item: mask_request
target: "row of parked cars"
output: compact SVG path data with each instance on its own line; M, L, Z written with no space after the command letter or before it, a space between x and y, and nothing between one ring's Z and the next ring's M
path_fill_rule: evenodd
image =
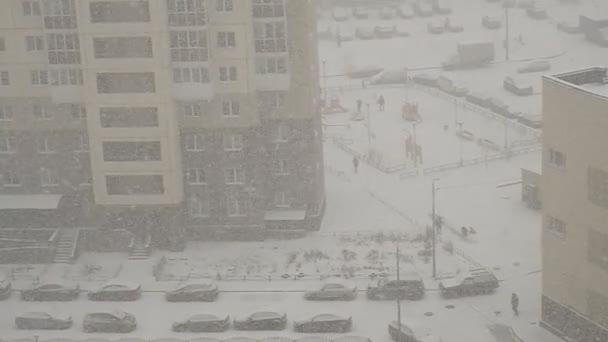
M389 7L384 7L376 11L377 17L383 20L391 20L396 18L405 19L409 19L416 16L423 17L429 17L435 14L445 15L452 13L452 9L442 0L419 0L409 4L404 4L399 6ZM346 21L350 18L349 11L345 8L338 8L340 7L332 9L332 18L336 21L341 22ZM370 18L372 11L359 7L353 7L350 11L350 13L355 19L364 20Z

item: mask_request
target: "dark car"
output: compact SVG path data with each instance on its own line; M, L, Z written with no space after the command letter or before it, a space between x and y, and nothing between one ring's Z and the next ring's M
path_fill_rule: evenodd
M551 65L550 62L543 60L536 60L538 61L533 61L528 63L523 66L522 66L517 69L518 73L528 73L535 72L546 71L551 69Z
M530 85L525 85L521 84L521 82L516 80L512 77L506 77L503 81L503 88L508 91L516 95L521 96L528 96L533 95L533 87Z
M68 301L75 300L78 296L80 292L80 288L78 284L71 284L55 282L48 282L33 286L32 288L21 290L21 298L25 301Z
M393 279L382 278L376 281L374 281L367 287L367 296L369 299L376 300L384 299L391 300L400 299L419 300L424 297L425 290L423 280L416 274L407 274L400 278L399 280Z
M392 340L398 342L421 342L415 335L413 331L407 326L402 323L401 322L401 326L397 321L393 321L389 324L388 329L389 334Z
M113 311L109 312L98 312L86 314L83 320L83 330L86 332L107 332L128 333L133 331L136 329L137 323L135 318L132 314L121 311Z
M485 294L493 292L497 288L499 287L499 282L495 275L485 269L481 268L471 270L464 275L460 277L444 280L439 285L440 292L443 297L459 297L471 295Z
M220 316L212 314L195 314L184 320L173 323L172 330L178 332L224 332L229 328L230 322L230 318L228 315L224 316Z
M287 322L287 317L285 313L270 311L260 311L234 320L234 328L238 330L281 330L285 329Z
M18 329L35 329L58 330L69 329L72 325L72 319L70 315L63 314L47 311L31 311L16 316L15 320L15 324Z
M432 87L438 87L438 76L434 75L426 74L422 73L424 74L418 74L413 76L412 78L413 82L422 85Z
M133 301L139 299L141 295L141 286L138 284L123 282L111 281L88 293L88 299L95 301Z
M218 286L211 280L206 281L202 279L201 281L189 282L178 285L175 289L166 292L165 297L167 301L174 302L179 302L202 301L209 302L214 301L218 298L219 292Z
M489 104L489 99L491 98L484 94L482 93L472 92L467 95L466 96L466 100L469 102L485 108L488 108Z
M352 328L352 316L346 317L333 314L320 314L308 319L294 322L294 331L305 333L340 333L349 332Z
M0 273L0 300L8 299L6 298L10 297L10 295L12 290L12 286L10 281L9 281L7 276L3 273Z
M482 16L482 24L485 28L492 29L499 29L502 25L502 21L498 18L488 16L484 16L483 18Z
M331 280L327 281L318 288L313 290L305 291L304 298L308 300L354 300L357 296L357 289L355 285L345 283L344 281L337 279L339 280Z

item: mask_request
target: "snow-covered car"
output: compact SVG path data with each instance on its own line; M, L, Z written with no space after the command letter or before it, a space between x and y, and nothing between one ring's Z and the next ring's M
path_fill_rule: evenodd
M483 93L475 92L470 92L470 93L466 95L466 99L468 103L469 102L485 108L488 108L489 104L489 101L490 97Z
M517 1L515 0L503 0L502 3L502 7L505 8L514 8L516 5Z
M384 300L406 299L413 300L419 300L423 298L425 293L424 284L420 276L414 273L408 273L401 276L399 280L388 278L382 278L375 280L369 284L366 293L368 299L377 300L383 299Z
M398 37L406 37L410 36L410 35L409 31L405 28L399 27L397 27L395 31L395 35Z
M407 72L404 70L398 70L394 71L385 71L374 79L372 82L375 84L404 84L408 82L407 76Z
M352 316L347 317L334 314L319 314L305 320L295 321L293 325L294 332L311 333L342 333L349 332L352 328Z
M394 10L388 7L384 7L379 11L378 15L380 19L386 20L390 20L394 18L395 14Z
M500 115L504 115L509 109L509 107L505 102L498 98L494 97L490 97L487 102L487 108L488 108L495 113Z
M518 68L517 71L519 73L526 73L537 72L546 71L551 69L551 65L549 61L543 60L535 60L537 61L532 61Z
M457 22L453 22L450 18L445 22L445 29L449 32L456 33L463 32L464 30L464 26L461 24Z
M483 16L482 19L482 26L488 29L498 29L502 26L502 22L499 18L495 17L487 16Z
M500 150L500 146L493 141L489 139L485 138L481 138L477 140L478 145L485 148L489 150L497 151Z
M332 18L336 21L340 22L347 21L349 18L347 10L343 8L337 7L332 10Z
M358 7L354 7L352 10L353 17L360 20L367 19L369 18L369 11L364 10Z
M44 282L33 286L27 289L21 290L21 299L25 301L70 301L74 300L79 296L80 288L78 284L62 282L55 282L52 281L48 282Z
M0 300L8 299L6 298L10 297L10 295L12 291L12 287L11 283L8 278L5 274L0 272Z
M443 23L439 22L429 22L427 25L427 30L429 33L436 34L440 34L444 32L445 30L445 26Z
M517 5L517 7L525 9L531 8L531 7L535 6L536 2L536 0L518 0Z
M236 330L284 330L287 324L287 317L285 313L273 311L260 311L235 319L233 323Z
M444 1L446 0L432 0L432 7L435 13L437 13L443 15L451 14L452 10L450 6Z
M503 81L503 88L508 91L518 96L529 96L533 94L533 86L528 84L524 84L519 80L517 80L512 77L508 76Z
M307 300L354 300L357 296L357 288L355 285L347 283L340 279L336 279L334 280L328 280L324 282L321 286L316 289L307 291L305 292L304 297Z
M431 4L425 1L417 0L419 1L414 2L412 6L412 8L415 14L421 17L429 17L433 15L433 9Z
M339 30L337 34L337 39L342 42L354 41L354 35L352 31L350 30Z
M409 19L414 17L415 15L413 10L411 6L410 8L410 5L402 5L398 7L397 12L398 16L403 19Z
M172 302L180 302L203 301L208 302L215 301L220 293L217 284L211 279L207 280L203 279L204 280L191 281L180 284L172 290L166 292L165 295L166 300Z
M137 326L137 322L135 316L129 313L118 310L113 311L105 311L90 313L86 314L83 320L83 330L88 333L93 332L104 332L127 333L134 331Z
M375 33L373 28L363 27L357 27L355 31L355 37L361 40L371 40L375 38Z
M465 130L457 130L456 133L456 135L462 138L470 141L474 141L475 140L475 136L472 132Z
M563 21L559 21L556 25L558 30L562 31L563 32L571 34L577 34L582 32L579 24L575 22L566 20L561 20Z
M229 327L230 323L230 319L229 315L221 316L213 314L202 313L193 315L183 320L173 323L172 330L176 332L225 332Z
M439 287L442 297L457 297L473 295L485 294L493 292L499 285L498 279L491 272L483 268L471 270L462 276L443 280L439 283Z
M448 78L444 76L439 76L437 83L439 89L453 96L462 97L466 96L469 92L467 88L457 85L453 81Z
M413 82L422 85L432 87L438 87L438 76L429 74L427 74L421 73L423 74L418 74L413 76L412 78Z
M542 128L542 117L539 115L520 114L518 118L517 119L520 123L531 128L538 129Z
M381 39L387 39L391 38L395 35L396 31L396 27L394 26L375 26L374 30L374 34L376 38Z
M135 283L112 280L89 292L88 295L89 300L98 301L134 301L140 298L141 294L141 286Z
M547 12L544 8L537 4L534 4L534 5L526 9L526 12L528 16L534 19L539 19L539 20L548 18L547 17Z
M390 336L393 341L400 342L420 342L420 340L416 337L414 333L409 327L402 323L400 324L396 321L392 321L388 326L388 331Z
M43 310L39 311L33 311L25 312L15 317L15 326L19 329L28 329L62 330L70 328L73 322L71 316L67 314L64 314L48 310Z

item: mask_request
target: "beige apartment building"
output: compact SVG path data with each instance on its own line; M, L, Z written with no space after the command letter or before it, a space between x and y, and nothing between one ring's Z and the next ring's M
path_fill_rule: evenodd
M543 230L542 244L543 272L542 321L551 332L583 342L608 341L608 87L607 69L598 67L544 77L543 82L543 151L542 192Z
M37 226L52 223L122 227L163 237L176 235L207 236L224 232L262 233L269 229L318 229L324 210L324 189L316 32L316 7L311 0L2 0L0 15L0 168L1 174L0 214L5 216L4 226L18 225ZM22 206L1 206L16 196L22 199ZM49 206L58 210L49 215ZM35 196L36 201L29 201L27 196Z

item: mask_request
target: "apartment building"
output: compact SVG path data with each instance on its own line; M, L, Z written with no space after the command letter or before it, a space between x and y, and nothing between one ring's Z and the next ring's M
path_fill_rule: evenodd
M606 68L590 68L543 78L543 145L542 196L543 228L542 239L543 273L542 322L550 331L577 341L608 341L608 152L608 77Z
M161 236L206 236L220 232L262 232L268 229L318 229L324 208L324 188L320 116L318 109L319 95L315 5L309 0L4 0L0 14L0 155L1 181L0 214L22 216L18 209L31 210L66 207L73 224L124 227ZM2 210L2 202L10 202L11 196L36 196L42 203L45 195L51 203Z

